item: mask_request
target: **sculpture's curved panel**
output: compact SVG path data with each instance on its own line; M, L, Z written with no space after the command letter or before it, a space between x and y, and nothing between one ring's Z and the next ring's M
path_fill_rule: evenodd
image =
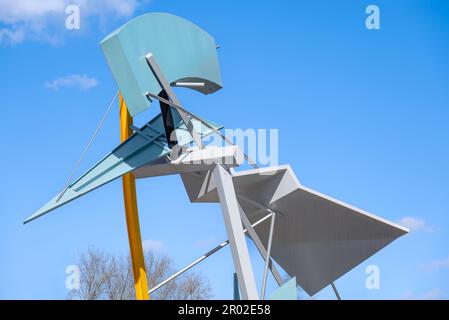
M152 53L168 81L173 84L178 81L185 84L203 82L203 86L192 85L191 88L207 94L220 90L222 86L215 41L209 34L195 24L174 15L163 13L148 13L133 19L100 41L109 66L120 90L127 104L129 111L132 116L147 109L150 104L146 97L147 92L157 94L162 90L149 67L145 58L148 53Z

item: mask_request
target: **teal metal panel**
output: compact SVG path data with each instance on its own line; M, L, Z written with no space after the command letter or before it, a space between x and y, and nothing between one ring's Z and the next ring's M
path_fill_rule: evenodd
M233 296L234 300L240 300L240 292L239 287L237 274L235 272L233 275Z
M133 116L149 108L149 102L145 95L148 91L157 95L162 90L147 64L145 57L149 52L153 54L168 82L172 84L177 81L188 82L204 82L206 86L193 88L205 94L209 94L221 89L222 85L215 41L209 34L194 24L182 18L167 13L148 13L133 19L109 35L100 42L110 69L125 100L130 113Z
M127 140L121 144L68 187L68 188L60 198L60 193L23 222L27 223L85 194L126 174L163 157L170 153L167 143L161 115L159 114L146 125L142 129L140 134L135 133ZM187 128L181 119L177 111L173 111L175 124L180 132L186 132ZM210 128L196 124L194 119L193 121L194 125L198 131L200 136L207 136L215 131ZM192 142L191 136L188 140L185 136L181 144L186 145ZM206 123L216 130L220 129L221 127L209 122Z
M291 279L272 293L269 298L269 300L297 300L296 278L296 277L294 277Z

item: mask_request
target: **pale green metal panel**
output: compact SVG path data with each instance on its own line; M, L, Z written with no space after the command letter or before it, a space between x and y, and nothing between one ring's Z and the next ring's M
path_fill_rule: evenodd
M148 13L133 19L100 41L109 66L127 104L129 111L132 116L145 110L149 107L149 102L145 96L146 92L157 94L162 90L147 64L145 57L148 53L152 53L156 59L164 75L170 84L177 81L188 82L204 82L206 86L194 88L206 94L212 93L220 89L222 85L215 41L209 34L194 24L182 18L167 13Z
M142 131L147 137L140 134L133 134L129 139L122 143L69 186L62 196L57 195L25 221L25 223L29 222L93 190L118 178L125 174L161 158L169 154L170 149L168 149L161 115L159 114L144 127ZM206 136L221 128L213 123L207 122L214 130L205 126L198 126L200 136ZM183 131L187 131L185 124L180 120L180 116L174 111L174 117L175 125ZM148 139L149 136L158 137L157 142ZM183 140L185 144L191 143L193 139Z
M297 298L296 277L294 277L291 279L272 293L269 297L269 300L297 300Z

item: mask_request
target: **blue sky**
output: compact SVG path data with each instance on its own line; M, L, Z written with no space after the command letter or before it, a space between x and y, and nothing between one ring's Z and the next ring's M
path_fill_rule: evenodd
M169 12L193 21L214 36L218 44L224 89L209 97L180 90L180 97L193 112L230 128L279 128L279 161L292 166L302 184L393 221L406 223L413 230L335 282L343 299L449 299L449 186L449 40L449 3L445 1L225 1L67 1L63 0L33 1L0 0L0 65L1 127L0 268L0 298L65 299L65 268L90 245L119 254L127 254L128 249L120 181L111 183L27 226L21 222L60 190L117 89L99 46L99 40L133 16L152 11ZM139 202L142 236L146 242L174 258L177 267L183 266L227 238L218 205L190 204L178 176L138 181ZM230 251L226 249L195 268L210 280L215 298L232 299L233 266ZM118 108L115 107L80 169L81 173L119 143ZM70 3L81 3L81 29L69 31L64 28L64 7ZM370 3L380 7L381 30L366 30L365 9ZM380 290L367 290L365 268L377 264L381 273ZM255 249L250 247L257 279L260 280L263 267ZM314 299L334 299L328 287L316 295ZM154 108L138 116L137 121L145 121L158 111ZM169 201L167 193L175 194L176 201ZM276 288L270 277L269 290Z

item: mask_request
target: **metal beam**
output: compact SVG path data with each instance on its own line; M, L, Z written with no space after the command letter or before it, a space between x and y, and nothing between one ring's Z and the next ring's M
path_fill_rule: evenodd
M217 165L213 172L214 178L216 183L224 220L231 247L235 270L237 274L243 300L258 300L258 295L254 276L248 250L240 216L238 203L231 174L224 169L221 165Z
M274 229L275 220L276 214L273 213L272 217L271 218L271 222L269 236L267 247L267 257L265 263L264 271L262 280L261 295L261 299L263 300L265 299L265 295L267 278L269 263L271 259L270 255L271 253L272 241Z
M142 245L139 222L136 191L135 180L133 173L128 173L122 176L123 193L125 208L128 237L130 249L136 296L136 300L149 300L148 287ZM130 126L133 120L129 114L124 100L121 94L119 95L120 113L120 137L122 142L128 139L133 134Z
M161 70L152 53L148 53L145 58L146 58L148 64L156 79L171 101L178 106L182 106L180 102L174 92L170 84L166 79ZM202 141L194 127L192 122L185 111L178 111L182 119L189 131L194 141L200 149L204 147ZM170 144L170 137L167 138Z

